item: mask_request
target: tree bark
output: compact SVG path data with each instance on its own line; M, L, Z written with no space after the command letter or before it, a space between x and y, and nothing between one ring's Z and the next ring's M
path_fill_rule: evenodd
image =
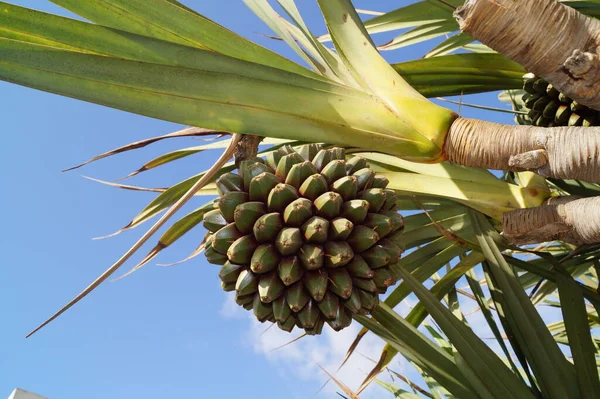
M600 127L555 127L549 128L530 126L506 125L468 118L458 118L453 123L448 133L444 147L445 154L448 160L462 165L490 169L518 171L530 170L545 177L568 179L576 179L594 183L600 183Z
M500 53L524 66L528 71L547 80L558 90L580 103L600 111L600 21L586 16L572 8L553 0L467 0L463 6L456 10L455 15L461 30Z
M559 240L578 245L596 243L600 242L600 197L582 198L559 197L553 201L549 200L547 205L537 207L521 209L505 213L503 217L503 235L515 244L530 244L555 240Z

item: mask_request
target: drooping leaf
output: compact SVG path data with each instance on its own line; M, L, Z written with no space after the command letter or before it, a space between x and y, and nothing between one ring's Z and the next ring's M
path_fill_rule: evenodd
M75 297L59 310L33 330L25 337L29 337L53 321L73 306L90 293L107 279L135 254L164 224L194 196L196 192L211 181L216 173L221 170L228 159L232 158L239 142L242 136L237 133L233 133L229 146L221 155L203 177L195 182L169 209L155 224L151 227L115 262L89 285Z
M137 169L126 176L125 178L129 178L138 174L186 157L211 149L224 148L227 146L227 140L223 140L216 142L203 145L179 149L161 155L147 162ZM286 144L293 145L298 142L279 139L271 139L267 138L260 142L258 146L265 145L272 145L271 151Z
M503 293L496 285L493 278L489 272L489 267L486 260L482 264L486 283L488 287L493 304L508 341L514 352L516 357L520 363L534 393L539 398L543 397L539 389L539 385L531 373L527 358L525 354L526 349L520 346L523 341L520 332L517 327L513 328L513 322L507 314L502 297Z
M145 147L149 145L162 140L171 138L190 137L216 134L219 132L200 128L190 127L175 132L160 136L142 140L111 150L96 156L82 163L64 170L62 171L68 171L80 168L90 163L121 153Z
M213 203L209 202L191 212L180 219L167 229L159 239L157 243L140 262L129 271L119 278L124 277L138 270L157 256L163 251L202 222L204 214L215 207Z

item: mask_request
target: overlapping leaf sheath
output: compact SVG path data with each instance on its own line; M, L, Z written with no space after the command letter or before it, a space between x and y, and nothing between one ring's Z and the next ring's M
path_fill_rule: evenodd
M379 296L398 280L390 265L398 261L402 250L387 238L403 228L403 219L395 209L397 197L393 190L386 189L388 179L376 175L364 158L351 157L347 160L343 148L324 148L316 144L308 144L295 150L287 146L270 153L265 159L255 158L241 162L239 174L228 173L219 178L217 186L220 195L217 208L204 216L204 225L211 233L205 251L208 261L221 266L220 276L224 291L235 291L236 303L248 310L252 310L259 321L277 322L279 328L289 332L296 326L311 334L319 334L327 322L336 332L350 325L353 314L368 314L379 302Z
M587 127L600 125L600 111L595 110L578 103L559 91L543 79L529 73L525 78L523 89L527 92L523 96L523 102L529 114L523 118L524 124L532 124L536 126L550 127L555 126L580 126Z

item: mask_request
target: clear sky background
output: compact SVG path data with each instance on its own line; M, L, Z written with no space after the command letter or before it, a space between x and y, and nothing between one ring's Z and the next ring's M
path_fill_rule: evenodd
M334 372L359 326L336 335L328 330L321 338L306 338L279 351L271 350L299 334L286 335L273 328L261 336L267 325L253 323L247 313L234 307L231 295L221 291L217 268L200 258L176 267L156 267L154 262L126 279L103 285L75 307L30 339L24 340L25 334L63 305L125 252L150 224L99 242L90 239L117 231L156 195L115 189L81 178L82 174L107 180L120 178L156 156L171 150L199 144L193 139L176 139L112 158L69 173L59 171L100 153L133 141L178 130L180 126L0 82L0 109L2 134L0 248L4 259L0 272L0 398L7 397L15 386L55 399L196 398L276 398L337 397L330 387L313 396L325 379L317 363ZM299 60L284 44L258 36L271 31L238 0L203 1L189 0L184 3L217 22L294 60ZM203 153L131 179L130 184L153 187L166 187L208 168L219 154ZM156 260L160 264L184 259L205 234L200 227L187 235ZM373 364L359 355L337 375L355 389ZM314 0L297 1L315 34L325 32ZM355 1L355 7L387 12L410 2L398 0ZM433 44L414 46L384 55L392 62L421 57ZM44 0L16 0L15 4L66 15L65 11ZM511 117L462 108L462 114L510 123ZM360 348L360 352L376 358L383 343L372 336ZM467 97L470 102L498 105L495 94ZM371 387L369 397L392 397L380 388ZM390 39L390 35L376 35L378 44ZM398 371L409 371L401 361L394 365ZM410 307L410 302L401 305L401 312ZM193 206L209 199L196 198Z

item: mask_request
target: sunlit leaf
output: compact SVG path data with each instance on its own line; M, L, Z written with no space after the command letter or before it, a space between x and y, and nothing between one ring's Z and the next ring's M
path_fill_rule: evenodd
M104 26L175 43L209 50L241 59L285 70L310 76L318 76L273 52L255 44L184 6L179 1L171 0L51 0L55 3L89 20Z

